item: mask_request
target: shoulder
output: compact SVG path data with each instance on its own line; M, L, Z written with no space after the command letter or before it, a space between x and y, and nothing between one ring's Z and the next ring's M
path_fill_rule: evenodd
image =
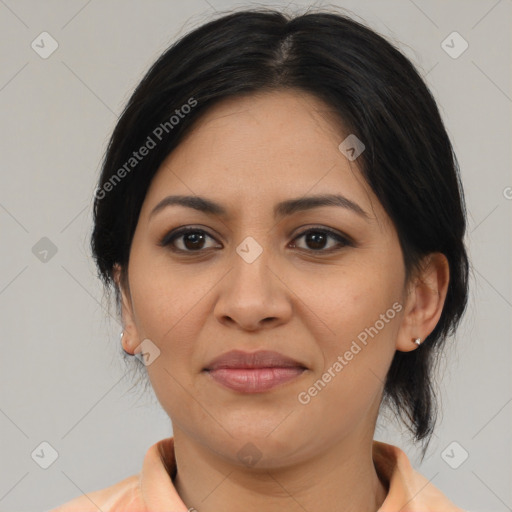
M399 510L403 512L419 511L424 512L466 512L448 499L434 484L413 468L406 453L398 447L390 444L374 441L373 446L373 459L378 473L388 484L388 495L378 512L395 512Z
M141 496L140 485L140 477L137 475L133 475L109 487L79 496L47 512L96 512L100 509L103 512L145 512L145 506Z

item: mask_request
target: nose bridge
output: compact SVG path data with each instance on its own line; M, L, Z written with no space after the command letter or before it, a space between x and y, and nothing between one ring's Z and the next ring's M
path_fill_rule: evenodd
M264 293L266 294L270 293L269 286L272 286L270 273L272 274L270 267L273 261L270 237L265 232L261 232L253 236L246 236L236 247L232 258L234 269L233 267L232 278L235 285L240 288L242 292Z
M276 259L272 253L272 246L271 237L262 230L253 236L246 236L234 249L231 259L231 270L226 277L227 281L222 287L215 312L220 321L230 320L247 329L256 329L260 323L266 320L282 321L290 314L290 306L285 294L283 285L276 275L275 265Z

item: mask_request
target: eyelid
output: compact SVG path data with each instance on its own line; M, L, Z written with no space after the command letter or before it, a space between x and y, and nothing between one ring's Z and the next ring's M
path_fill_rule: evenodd
M296 238L303 235L311 231L319 231L327 233L330 235L343 239L347 243L355 245L354 240L348 235L343 232L337 230L332 228L320 225L307 225L307 227L300 227L301 231L292 237Z

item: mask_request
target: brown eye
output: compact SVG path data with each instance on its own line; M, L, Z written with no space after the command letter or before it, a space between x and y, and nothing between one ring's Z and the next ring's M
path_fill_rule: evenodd
M310 252L323 253L333 252L346 246L353 246L353 243L347 238L333 231L324 228L320 229L316 228L305 231L297 236L292 243L290 247L296 247ZM172 251L184 253L203 252L204 250L214 248L219 246L213 245L207 246L208 239L215 240L210 234L201 229L187 227L169 233L160 241L159 245L163 247L169 247ZM303 238L307 247L300 247L294 242Z
M331 252L332 250L336 250L336 246L341 247L353 244L349 240L335 232L325 229L309 229L296 237L295 241L303 237L307 247L303 249L313 252ZM332 245L326 249L329 239L333 240L336 242L333 247ZM298 247L294 242L293 247Z
M205 245L208 238L215 240L206 231L195 228L184 228L166 235L160 243L161 246L166 247L171 246L171 250L185 252L199 252L205 248ZM179 248L176 243L176 242L178 242Z

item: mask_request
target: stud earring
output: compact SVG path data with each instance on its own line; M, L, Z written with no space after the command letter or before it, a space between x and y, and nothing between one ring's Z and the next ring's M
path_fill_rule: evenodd
M417 338L412 341L419 346L421 343L421 339L419 338Z

